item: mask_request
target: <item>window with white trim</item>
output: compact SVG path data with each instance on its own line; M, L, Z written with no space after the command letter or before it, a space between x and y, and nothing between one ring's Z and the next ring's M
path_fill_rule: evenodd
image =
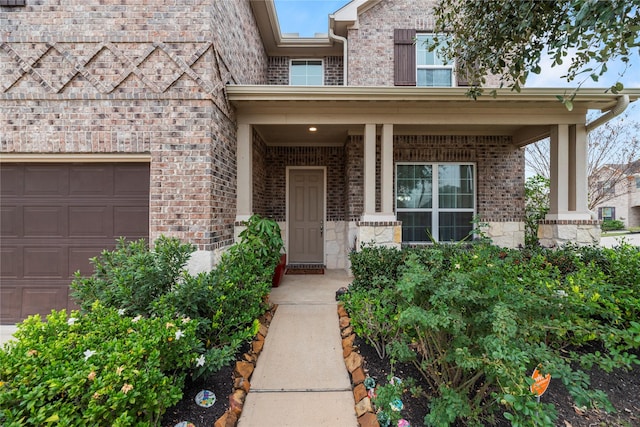
M416 86L437 87L449 87L454 86L454 64L448 63L439 55L437 51L429 51L429 47L433 44L434 34L417 34L416 39L416 71L417 75Z
M473 228L473 218L476 210L475 167L472 163L397 163L396 168L396 211L397 219L402 222L402 240L406 243L430 242L432 238L437 242L460 241L467 237Z
M289 83L290 85L313 86L322 86L324 82L323 75L323 60L291 60L290 67L290 74Z

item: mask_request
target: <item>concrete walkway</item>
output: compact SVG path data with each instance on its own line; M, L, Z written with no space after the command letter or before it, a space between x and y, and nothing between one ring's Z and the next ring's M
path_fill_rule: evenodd
M0 325L0 349L3 345L3 344L10 340L17 329L17 325Z
M335 297L335 291L351 281L343 271L329 270L323 275L285 275L280 286L272 290L270 299L278 308L270 326L264 346L251 379L251 388L246 398L238 427L276 427L297 426L314 427L339 426L344 427L357 426L354 402L349 376L344 364Z

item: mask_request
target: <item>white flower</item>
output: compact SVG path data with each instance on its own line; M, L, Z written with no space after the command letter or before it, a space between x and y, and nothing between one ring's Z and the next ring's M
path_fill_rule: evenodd
M454 265L456 266L455 267L456 269L460 269L461 267L462 266L458 263Z
M175 340L178 340L185 335L181 330L177 330L175 333Z
M200 367L204 366L205 362L205 357L204 355L200 355L196 360L196 367Z
M185 324L189 322L191 320L190 317L186 317L182 319L182 323Z
M92 350L87 350L84 352L85 360L86 361L92 356L96 354L96 352Z
M141 315L137 315L139 316L134 317L132 320L133 323L137 323L141 318Z
M118 314L121 316L125 314L126 310L121 308L121 309L118 310Z
M67 320L67 324L70 325L70 326L75 324L78 320L77 318L71 317Z

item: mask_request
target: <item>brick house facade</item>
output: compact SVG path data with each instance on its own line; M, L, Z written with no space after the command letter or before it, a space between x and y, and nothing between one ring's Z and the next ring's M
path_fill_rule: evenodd
M551 135L554 160L551 226L562 226L562 221L591 221L583 206L581 160L587 109L609 110L617 103L617 96L587 90L577 96L572 113L557 103L554 90L529 90L517 95L503 90L497 99L468 100L463 82L453 78L451 87L397 87L398 50L415 54L415 46L405 39L400 49L398 35L426 34L433 29L432 0L354 0L329 17L329 34L311 39L285 37L278 32L272 0L204 1L156 1L152 8L130 1L27 0L24 7L0 7L0 156L3 175L3 215L2 304L0 321L14 321L31 313L53 292L58 302L67 300L69 273L76 267L69 254L79 247L98 251L90 229L79 235L54 232L37 235L28 227L30 206L51 202L38 187L28 203L14 189L31 173L40 174L42 166L71 188L69 171L90 164L93 172L129 164L148 169L149 182L140 235L152 241L162 235L177 237L198 247L190 266L194 271L211 268L242 227L241 221L256 212L276 219L282 227L291 261L307 242L295 233L296 203L306 210L308 191L318 191L319 217L303 233L319 233L320 250L313 262L332 268L348 268L348 252L367 242L399 246L403 240L403 225L398 216L398 170L416 165L445 175L461 165L473 172L468 182L469 207L461 216L467 223L451 225L466 231L471 213L490 225L488 231L497 244L513 247L524 242L524 156L522 146ZM30 274L25 255L35 247L51 247L66 268ZM311 67L322 64L322 82L313 86L290 86L293 61L304 61ZM83 193L71 208L94 212L98 222L116 223L118 198L127 199L125 183L123 196L110 194L116 206L101 221L93 194ZM416 213L440 218L441 224L457 212L440 208ZM415 86L415 64L404 60L403 66ZM298 201L294 179L307 180ZM312 184L314 172L321 175L321 183ZM70 220L60 212L60 223ZM54 275L59 286L49 286Z

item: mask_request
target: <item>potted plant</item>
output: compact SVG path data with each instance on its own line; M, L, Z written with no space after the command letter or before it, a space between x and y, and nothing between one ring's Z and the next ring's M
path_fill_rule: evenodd
M247 227L238 235L242 240L250 242L254 248L256 255L263 260L265 267L274 269L272 280L272 286L277 287L281 280L286 268L286 253L284 253L284 243L281 234L280 228L276 221L255 214L242 224Z

